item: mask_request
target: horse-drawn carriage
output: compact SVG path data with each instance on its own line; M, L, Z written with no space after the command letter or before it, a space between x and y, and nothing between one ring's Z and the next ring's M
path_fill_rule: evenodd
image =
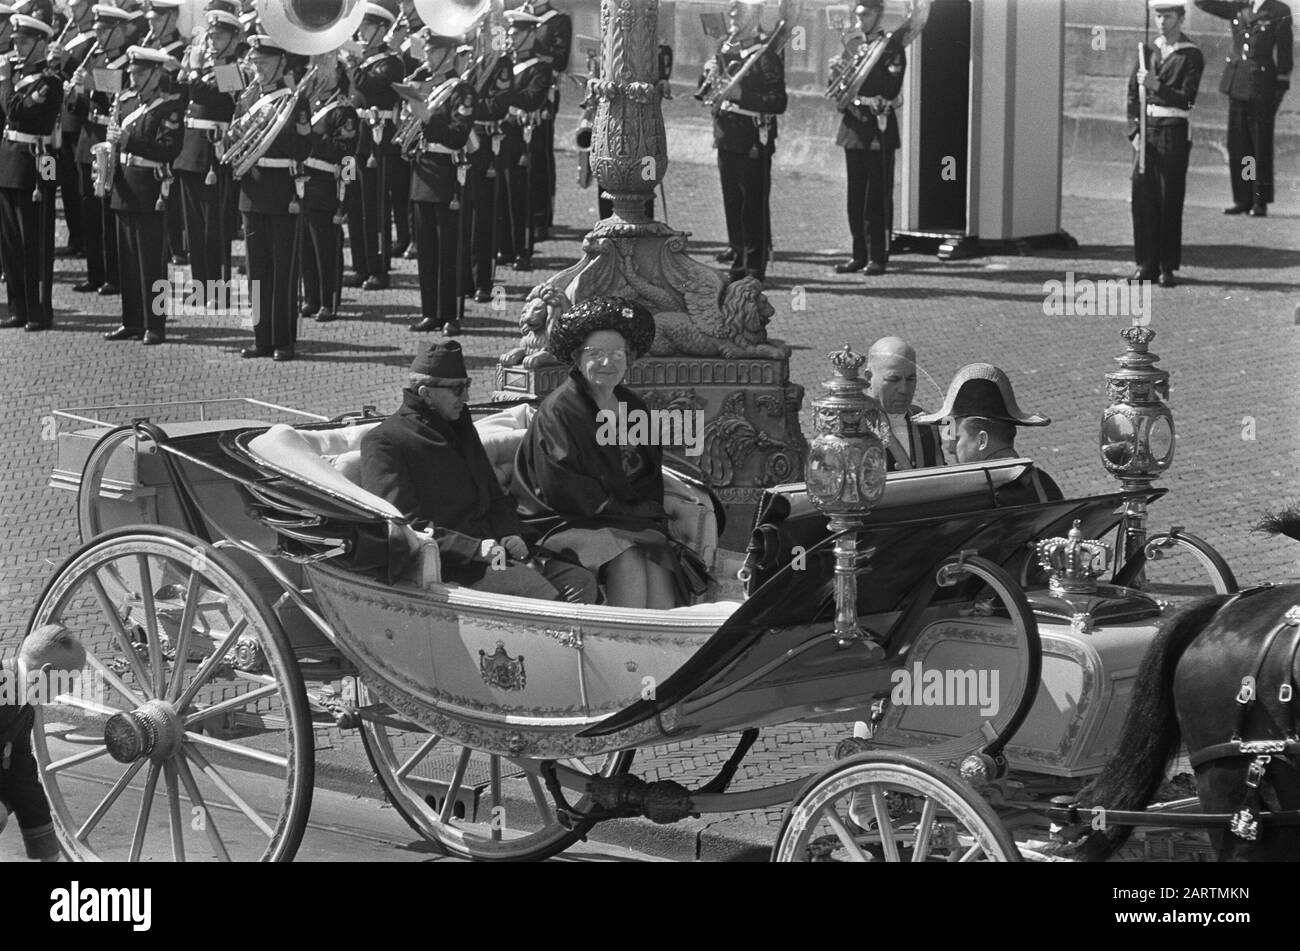
M82 547L59 568L38 599L30 626L60 622L80 637L89 653L82 685L41 708L33 743L62 844L73 858L142 858L149 843L169 842L173 858L291 860L306 826L314 782L313 746L317 730L359 728L376 775L397 809L420 834L450 852L481 859L537 859L563 850L603 819L645 815L658 822L788 803L774 859L1017 860L1031 826L1046 835L1050 794L1070 793L1105 764L1128 706L1134 671L1166 606L1140 589L1148 555L1174 545L1198 555L1219 591L1235 590L1231 572L1205 543L1179 532L1145 539L1140 517L1164 491L1132 480L1114 494L1024 505L999 504L1000 490L1032 465L1020 459L889 474L879 499L824 513L830 457L813 449L809 483L772 488L764 499L738 586L724 578L700 604L661 612L497 596L440 581L436 546L412 532L398 512L354 482L360 437L377 421L367 414L330 421L251 400L231 419L232 400L190 405L205 419L169 422L170 405L118 426L102 412L62 415L91 427L63 431L53 484L76 490ZM825 772L762 789L728 791L759 727L799 720L871 723L873 733ZM740 743L716 777L698 789L635 776L635 753L650 746L739 731ZM675 534L716 565L719 512L704 486L677 475L668 481ZM478 422L493 457L506 467L527 412L516 408ZM1115 531L1121 557L1108 584L1095 540ZM487 802L467 806L462 791L473 782L485 787ZM839 382L861 393L854 364ZM435 755L451 774L429 775Z

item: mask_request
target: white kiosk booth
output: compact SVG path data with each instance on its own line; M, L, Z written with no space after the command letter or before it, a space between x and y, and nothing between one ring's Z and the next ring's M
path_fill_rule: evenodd
M996 248L1078 247L1061 228L1065 0L934 0L926 27L907 51L909 59L901 121L902 198L893 239L893 250L938 251L940 258L957 258Z

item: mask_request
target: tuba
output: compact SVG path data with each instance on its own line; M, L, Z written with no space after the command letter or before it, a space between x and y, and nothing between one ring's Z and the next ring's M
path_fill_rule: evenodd
M870 43L864 43L857 49L852 60L843 64L838 70L833 70L824 95L826 99L831 100L839 111L844 111L852 105L860 89L887 51L902 49L915 40L928 20L931 0L911 0L908 12L903 22L897 30L882 35Z
M460 36L469 32L474 25L492 6L492 0L414 0L414 5L418 15L428 29L441 36ZM492 39L495 47L503 47L504 36Z

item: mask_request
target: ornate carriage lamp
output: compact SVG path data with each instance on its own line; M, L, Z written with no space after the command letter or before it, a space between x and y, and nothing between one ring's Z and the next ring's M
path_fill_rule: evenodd
M805 479L810 499L819 511L828 516L830 531L834 533L836 614L835 631L842 648L855 641L868 645L873 659L884 659L884 649L858 625L856 609L858 540L857 535L875 502L879 500L885 489L886 459L883 444L877 434L883 426L883 409L866 391L867 381L858 374L866 359L846 346L829 357L837 376L823 385L830 393L814 402L814 424L816 435L810 446Z
M1147 349L1156 332L1147 327L1133 326L1119 332L1127 344L1127 351L1116 359L1121 368L1107 374L1107 394L1112 403L1103 413L1100 432L1100 448L1103 465L1121 482L1121 490L1128 494L1121 524L1120 538L1123 549L1120 565L1141 550L1146 540L1146 504L1144 494L1172 463L1175 445L1172 414L1166 402L1169 392L1169 372L1155 367L1158 356Z

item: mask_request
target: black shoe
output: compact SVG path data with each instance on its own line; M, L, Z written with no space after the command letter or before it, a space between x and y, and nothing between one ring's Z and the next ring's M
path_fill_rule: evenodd
M407 260L414 260L418 259L418 250L416 245L412 243L412 244L405 248L405 249L401 256Z
M412 325L408 328L413 332L432 332L440 329L442 325L430 318L425 318Z
M1171 270L1161 270L1158 279L1159 286L1164 287L1173 287L1177 285L1177 281L1174 274Z
M361 288L368 279L368 275L356 274L350 274L343 278L342 285L348 288Z
M25 332L38 332L47 330L51 328L52 324L50 322L30 321L24 327Z
M273 350L272 359L276 362L288 362L294 360L294 352L292 347L286 348L278 348Z
M27 324L27 318L18 316L12 316L0 323L0 329L15 329L23 327Z
M474 301L480 303L488 303L492 301L492 295L490 291L484 290L477 290L474 295Z
M273 353L272 348L266 347L246 347L241 350L241 358L258 358L271 357Z
M300 306L299 312L302 317L311 317L319 311L319 306L313 306L305 303Z
M170 261L173 266L185 266L189 264L189 255L182 253L172 255Z
M456 321L448 321L442 328L444 334L449 337L461 335L462 330L461 325Z
M144 336L144 332L124 326L119 326L118 328L103 335L104 339L112 341L131 340L141 340Z
M388 275L384 274L375 274L367 278L362 285L363 289L369 291L389 289L390 281Z
M333 321L336 317L333 311L327 307L322 307L315 315L315 321L319 323L325 323Z
M116 296L120 294L120 290L115 284L109 283L105 283L99 287L97 293L101 296Z
M1263 203L1257 202L1250 207L1248 214L1252 217L1267 217L1267 205Z
M873 261L867 264L864 273L869 276L878 276L886 273L886 266L883 262Z
M1159 275L1157 270L1145 268L1138 268L1129 279L1129 283L1136 283L1156 281Z
M736 256L736 251L732 248L728 248L723 251L715 255L715 261L722 263L727 263L735 260Z
M390 257L394 257L405 258L410 250L412 250L410 242L398 242L392 246Z
M88 281L84 281L73 286L72 291L80 293L93 293L98 291L100 285Z
M1249 210L1249 206L1242 204L1233 204L1232 206L1225 208L1223 213L1226 215L1239 215L1245 213Z
M853 259L834 265L834 271L841 274L857 272L863 270L867 262L856 259Z
M532 270L531 255L521 255L514 261L513 269L517 272L528 272Z
M153 346L165 343L165 336L162 332L152 331L147 331L144 336L143 343L146 346Z

